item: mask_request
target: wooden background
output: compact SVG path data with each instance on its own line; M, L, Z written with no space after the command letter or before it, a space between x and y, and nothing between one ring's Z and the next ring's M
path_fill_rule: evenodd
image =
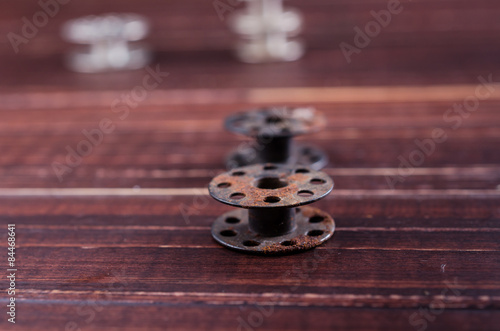
M442 117L454 105L475 94L479 75L500 83L500 6L493 0L402 1L403 11L348 65L338 46L341 41L352 43L355 25L362 27L371 20L369 11L387 8L386 0L289 1L304 12L306 26L302 36L309 46L308 54L298 62L247 66L234 60L230 52L234 39L209 0L121 1L73 0L59 11L16 55L6 37L0 40L0 199L1 239L6 267L7 223L16 223L17 253L17 325L9 324L4 311L0 330L498 330L500 323L500 152L500 85L492 85L493 93L455 127ZM233 112L263 105L313 105L329 117L326 130L300 139L326 149L331 161L325 170L337 184L332 194L314 205L331 213L338 224L334 238L316 250L293 256L270 258L242 255L222 248L211 239L210 225L217 216L230 209L207 196L205 187L213 176L223 171L225 154L246 140L223 131L222 120ZM146 71L88 75L72 73L63 67L62 58L72 46L61 41L58 33L62 23L72 17L109 11L142 13L151 19L153 30L148 41L157 51L153 64L170 75L123 119L110 108L114 101L141 84ZM59 182L51 164L65 162L67 145L74 149L85 137L81 131L96 129L103 118L112 119L115 129ZM0 35L21 31L23 16L32 17L40 8L36 1L0 3ZM428 139L436 127L444 130L448 137L408 176L399 163L417 149L414 140ZM392 190L387 180L399 174L405 174ZM3 289L0 301L6 312L7 295ZM0 287L8 288L5 276Z

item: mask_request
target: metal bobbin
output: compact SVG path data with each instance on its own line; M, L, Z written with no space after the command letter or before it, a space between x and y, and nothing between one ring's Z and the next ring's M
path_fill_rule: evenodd
M230 115L225 122L225 127L229 131L255 138L255 144L248 146L241 146L235 151L229 154L226 160L226 167L230 169L252 164L267 163L280 163L292 165L302 165L310 167L315 170L319 170L326 166L328 159L325 153L316 147L295 144L292 138L295 136L318 131L325 126L326 119L313 108L307 107L292 108L286 107L272 107Z
M269 255L277 255L293 253L313 248L321 244L333 235L335 227L334 221L330 215L316 208L308 207L298 207L317 201L330 193L334 185L333 181L327 174L304 167L291 167L281 164L260 164L238 168L215 177L209 185L209 192L214 199L229 205L242 208L228 212L216 219L212 226L212 235L217 242L229 248L244 252Z
M302 42L295 40L290 40L290 37L294 37L301 31L302 23L302 17L298 11L286 8L283 8L282 0L247 0L247 6L245 10L239 11L232 15L229 22L231 29L242 37L236 48L238 58L242 61L248 63L258 63L282 61L293 61L299 59L304 53L304 47Z
M142 44L136 42L146 37L149 30L149 26L148 22L144 17L133 14L109 14L101 16L88 16L68 21L62 28L62 35L64 39L70 42L79 44L88 45L86 48L78 49L67 56L67 66L73 71L85 73L92 73L110 71L138 69L144 67L150 62L151 56L149 49Z

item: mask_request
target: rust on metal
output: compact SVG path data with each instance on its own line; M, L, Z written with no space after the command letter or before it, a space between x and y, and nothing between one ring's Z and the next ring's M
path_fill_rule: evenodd
M212 227L212 234L216 241L227 247L244 252L271 255L288 254L313 248L321 244L333 235L335 224L330 215L316 208L302 206L313 202L327 195L333 189L333 182L330 177L323 173L306 167L289 167L285 165L271 164L263 164L238 168L215 177L209 185L209 192L215 199L223 203L242 208L228 212L216 219Z
M285 107L270 107L234 114L226 119L225 126L229 131L253 137L265 136L270 137L287 137L316 132L324 128L326 121L324 116L311 107L299 107L295 108Z
M226 129L234 133L245 135L255 139L255 144L232 152L228 157L226 163L228 169L253 164L272 162L277 163L305 165L317 170L321 169L327 164L328 160L325 153L314 147L294 144L292 137L299 135L316 132L325 127L326 121L324 116L311 107L299 107L295 108L285 107L271 107L234 114L228 117L225 122Z
M300 166L296 167L274 164L259 164L236 169L222 174L214 178L209 185L210 194L217 200L223 203L244 208L262 208L293 207L311 203L324 197L333 189L333 181L329 176L322 172Z

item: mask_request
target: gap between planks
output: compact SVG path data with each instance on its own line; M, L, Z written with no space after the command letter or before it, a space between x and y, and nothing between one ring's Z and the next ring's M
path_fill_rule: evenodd
M101 300L96 301L120 302L127 301L128 298L145 298L149 301L156 296L156 300L169 298L189 302L194 301L198 302L202 301L212 304L242 304L240 303L285 306L314 306L318 305L323 306L327 305L332 306L376 307L380 305L395 307L414 307L438 301L447 303L447 308L464 308L472 306L484 307L500 305L500 296L482 295L478 296L452 295L436 295L430 296L389 294L391 295L363 294L342 294L330 293L326 294L306 293L302 294L286 293L232 293L210 292L169 292L123 291L119 292L99 291L53 290L24 289L19 291L22 296L21 301L36 300L36 295L46 298L50 296L56 297L77 296L102 296ZM31 295L35 298L25 298ZM304 299L311 299L305 303ZM121 300L117 298L119 295Z
M99 230L97 231L106 230L141 231L206 231L212 228L209 226L169 226L147 225L80 225L78 224L70 225L23 224L22 229L53 230ZM500 232L500 228L472 228L428 227L352 227L344 226L335 229L335 232L364 232L368 231L373 232L489 232Z
M396 289L421 288L423 284L427 288L441 288L444 282L437 280L393 280L371 279L336 279L332 278L316 282L315 287L340 287L363 288L371 288L375 287L379 288ZM461 281L460 284L449 284L450 288L466 288L480 290L500 290L500 282L491 281L480 283L473 281ZM195 285L221 285L219 280L204 279L202 280L193 279L189 280L179 280L178 285L184 285L188 286ZM282 285L286 286L289 284L283 283L283 279L277 278L273 279L269 278L265 285L268 286L278 286ZM262 285L262 279L244 279L245 285ZM135 276L128 276L117 269L110 270L111 278L118 277L123 273L123 277L129 278ZM227 285L241 285L241 279L227 279ZM32 278L26 277L25 282L41 280L38 278ZM45 281L55 281L59 278L51 278L49 279L41 279ZM453 277L447 280L451 282L457 278ZM289 269L294 269L293 264ZM288 270L284 270L286 276ZM77 280L77 284L82 282Z
M226 249L216 244L210 245L162 245L152 244L148 245L144 244L106 244L102 245L98 244L85 245L71 244L20 244L15 246L17 249L33 247L56 248L74 248L86 250L111 248L122 249L154 248L163 249ZM412 252L416 251L421 252L475 252L479 253L490 252L500 252L498 249L463 249L431 248L415 248L411 247L399 248L364 247L335 247L333 248L317 247L314 249L317 249L331 252L336 251L347 251L351 250L360 251L410 251Z

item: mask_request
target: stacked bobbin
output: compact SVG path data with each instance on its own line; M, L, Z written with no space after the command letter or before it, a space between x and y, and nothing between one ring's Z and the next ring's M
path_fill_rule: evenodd
M298 35L302 27L302 18L299 12L296 10L283 7L283 0L246 0L247 4L246 9L235 12L230 19L229 24L232 30L242 37L236 47L237 55L240 60L247 63L259 63L283 61L294 61L300 58L304 53L304 46L302 42L292 38Z
M316 170L322 169L328 162L326 154L321 150L313 146L305 146L294 142L293 137L318 131L324 127L326 123L324 116L311 107L269 107L235 114L226 118L225 126L228 131L253 138L256 142L250 146L241 146L227 157L226 164L228 169L252 164L267 163L280 163L292 165L298 164L310 167Z
M63 38L70 42L85 45L68 54L66 61L69 68L74 71L85 73L95 73L108 71L129 70L138 69L147 65L152 57L149 48L142 43L137 43L146 37L149 31L149 24L146 18L136 14L123 14L109 14L98 16L88 16L68 21L64 25L62 31Z
M321 244L333 235L335 224L331 216L319 209L305 206L322 198L331 192L334 184L331 178L324 173L303 166L291 167L281 164L259 164L235 169L217 176L209 183L209 191L212 197L221 202L233 206L242 208L224 214L215 220L212 227L212 234L215 240L229 248L245 252L271 255L288 254L313 248Z

